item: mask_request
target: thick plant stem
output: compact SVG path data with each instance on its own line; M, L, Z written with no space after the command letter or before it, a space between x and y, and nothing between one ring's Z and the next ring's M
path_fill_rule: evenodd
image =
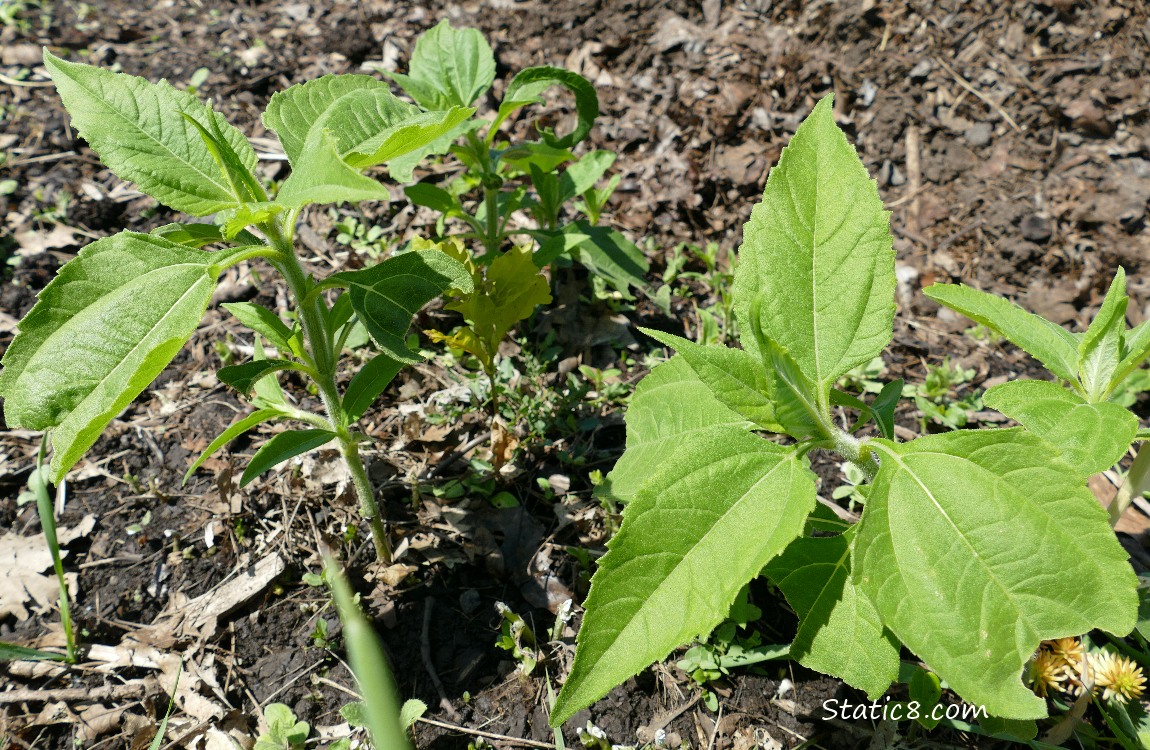
M335 373L339 353L333 350L332 332L328 330L326 304L321 294L308 295L314 283L307 277L294 254L291 242L275 226L264 226L264 232L281 257L273 263L283 275L295 300L306 346L315 362L315 375L313 379L325 408L326 415L339 440L341 454L353 480L361 514L369 524L377 556L381 562L390 563L392 558L385 525L368 476L359 453L357 443L351 434L336 384Z
M879 464L873 453L863 446L863 442L843 431L835 429L832 438L836 452L855 465L864 472L867 482L873 481L878 472Z

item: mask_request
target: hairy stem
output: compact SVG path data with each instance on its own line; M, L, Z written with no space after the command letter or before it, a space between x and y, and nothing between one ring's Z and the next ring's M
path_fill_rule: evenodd
M332 337L327 325L328 311L322 294L311 294L314 282L308 278L295 255L290 240L286 238L278 226L273 224L260 227L281 257L272 262L283 275L296 302L305 344L315 364L313 381L316 385L329 422L339 441L341 454L352 477L362 516L369 523L378 559L386 563L391 562L391 552L383 519L359 452L357 443L350 433L348 421L342 406L335 378L339 352L334 349Z

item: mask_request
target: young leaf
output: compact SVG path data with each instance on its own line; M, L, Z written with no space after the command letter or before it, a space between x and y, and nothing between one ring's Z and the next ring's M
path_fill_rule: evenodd
M626 449L604 481L597 489L597 493L623 503L628 503L656 467L665 465L680 446L692 444L697 436L717 427L747 430L755 429L754 423L718 400L711 386L707 385L682 355L677 355L670 360L658 365L638 383L626 413Z
M445 134L419 148L393 158L387 165L388 174L392 180L401 183L412 182L415 168L421 164L427 156L440 155L448 152L458 139L470 132L477 130L485 124L484 120L466 119Z
M350 420L354 421L361 417L402 368L406 364L382 353L377 355L364 365L352 378L343 397L343 408Z
M306 429L302 430L290 430L276 434L255 453L240 479L240 487L245 486L257 477L271 468L296 456L321 447L337 437L335 433L325 429Z
M445 18L417 40L409 65L409 73L405 75L384 71L394 80L419 104L428 110L445 110L454 106L469 107L488 90L495 77L495 61L489 45L479 30L472 28L454 29Z
M1106 513L1082 485L1081 474L1052 455L1048 443L1019 429L949 432L899 444L874 439L870 443L881 463L867 501L853 552L853 582L873 600L885 625L969 703L983 705L993 715L1027 720L1046 716L1045 703L1021 684L1022 669L1041 641L1101 629L1121 636L1133 629L1137 613L1136 578L1108 523Z
M792 542L780 556L769 562L763 571L780 589L801 620L789 655L805 667L835 676L864 691L873 699L877 699L897 677L899 668L899 647L892 635L885 630L874 604L850 581L850 553L853 530L832 537L800 538Z
M761 328L760 302L756 300L751 307L752 334L765 367L770 396L775 406L775 417L786 433L797 439L829 435L829 407L820 402L819 387L803 371L787 350L772 339Z
M283 412L276 409L260 409L236 420L211 442L189 468L183 479L184 485L193 473L209 458L222 447L260 423L285 416Z
M1085 477L1111 468L1125 453L1138 430L1138 419L1134 414L1114 403L1087 403L1082 397L1054 383L1031 380L1006 382L987 390L983 403L1020 423L1030 432L1052 444L1062 455L1063 459Z
M926 296L1005 337L1039 361L1053 374L1065 381L1077 382L1079 337L1059 326L1036 315L1001 297L976 290L965 285L935 284L922 290Z
M1127 378L1150 354L1150 320L1146 320L1126 333L1124 338L1122 350L1122 358L1111 384L1116 385Z
M775 422L775 409L769 395L771 386L766 372L759 361L746 351L720 346L703 346L673 335L641 327L643 332L660 342L676 350L695 372L699 379L708 386L713 396L727 408L752 421L758 428L774 432L783 432L783 428Z
M241 231L230 240L224 234L221 227L215 224L197 223L171 223L153 229L150 234L177 244L198 248L213 244L226 243L233 240L241 246L257 246L262 244L260 239L247 231Z
M292 336L292 331L274 312L258 304L249 302L238 302L234 303L225 303L221 305L249 329L265 337L282 353L288 353L293 351L289 341Z
M448 310L456 310L466 318L478 338L484 342L486 351L484 366L490 365L496 349L512 326L531 315L539 305L544 305L551 301L551 287L532 259L530 246L512 247L490 263L480 285L474 291L447 305Z
M769 175L762 203L755 206L745 229L732 291L744 349L757 353L750 308L755 298L762 300L760 325L766 335L790 353L803 373L814 382L822 400L841 375L877 356L891 339L894 309L894 255L888 217L874 184L852 146L834 123L832 96L824 97L800 126Z
M192 249L149 235L125 232L91 243L62 268L54 280L40 293L38 302L20 324L20 332L4 355L0 383L8 426L53 431L52 481L58 483L111 421L159 374L197 328L216 285L219 271L213 264L221 255Z
M316 203L322 204L346 202L375 201L387 201L390 197L386 188L375 180L362 174L347 164L338 153L336 141L330 130L322 129L313 132L306 143L304 149L287 180L282 185L276 197L276 202L290 208L297 208Z
M357 315L367 328L373 340L382 351L398 361L407 362L419 361L406 346L405 336L416 313L428 302L451 288L467 291L474 289L471 276L460 263L438 250L422 250L391 257L375 266L356 271L338 273L331 277L349 285L348 296Z
M1098 402L1109 393L1111 382L1119 364L1125 327L1125 313L1129 299L1125 290L1125 274L1123 269L1119 268L1100 309L1079 342L1078 353L1078 368L1083 386L1092 402Z
M561 204L581 195L594 186L616 159L614 152L603 150L596 150L586 154L577 162L568 167L560 176L560 189L559 200Z
M902 379L898 379L886 383L874 399L870 407L872 413L883 437L889 440L894 440L894 413L902 393L904 384Z
M425 182L421 182L404 188L404 192L413 204L431 208L442 214L448 215L457 214L462 210L458 200L452 194L440 187Z
M45 50L44 62L78 132L100 156L103 163L123 179L136 183L140 189L170 208L200 217L236 206L240 201L195 127L184 119L184 114L200 125L220 133L245 169L255 169L257 156L243 135L190 94L173 88L164 81L154 84L137 77L61 60Z
M554 149L568 149L582 141L586 137L599 114L599 102L594 87L583 77L571 71L555 67L541 66L522 69L512 80L508 87L489 132L496 132L505 119L517 110L525 106L544 102L542 94L553 86L561 86L569 90L575 97L577 122L573 131L560 138L550 129L540 130L544 143Z
M669 653L673 648L709 632L723 620L740 589L802 532L805 519L815 505L814 476L793 451L736 428L716 428L697 436L652 473L626 509L620 532L611 540L592 581L574 664L551 713L550 722L555 727L626 679Z
M45 651L15 644L0 641L0 661L64 661L68 658L66 654Z
M236 389L246 396L250 393L255 384L264 377L276 372L287 369L303 370L299 364L288 360L276 359L257 359L243 364L223 367L217 373L217 378L222 382Z

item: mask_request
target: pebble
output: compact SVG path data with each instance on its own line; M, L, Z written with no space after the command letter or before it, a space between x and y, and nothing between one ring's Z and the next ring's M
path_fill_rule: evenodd
M965 133L965 138L969 145L973 147L981 147L987 145L991 140L993 133L993 128L990 123L978 122L969 127Z

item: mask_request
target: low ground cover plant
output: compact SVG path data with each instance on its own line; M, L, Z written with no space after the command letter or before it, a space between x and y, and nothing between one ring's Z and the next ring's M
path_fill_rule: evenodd
M892 339L895 279L889 219L867 170L835 123L828 95L801 125L768 178L765 193L746 226L732 292L742 349L702 345L655 330L646 333L678 352L641 381L628 409L626 451L599 490L626 506L622 524L593 578L573 666L550 717L556 726L624 680L723 621L742 586L762 573L778 586L801 620L789 656L812 669L839 677L877 699L900 675L900 647L907 647L962 698L1001 719L1031 721L1047 715L1047 704L1022 682L1024 668L1042 642L1099 629L1120 636L1134 628L1138 608L1137 579L1085 478L1116 463L1138 436L1136 418L1107 398L1150 354L1150 325L1127 331L1122 271L1088 331L1074 335L1005 301L964 287L935 286L927 293L999 332L1039 358L1068 386L1032 381L1007 383L986 393L986 404L1017 420L1023 427L953 431L900 442L893 432L893 414L904 388L900 380L884 384L874 395L846 393L835 386L847 373L874 360ZM860 471L861 520L852 526L818 503L810 452L830 451ZM878 434L857 434L871 420Z
M459 263L430 243L359 271L340 272L320 281L303 272L292 241L299 214L307 205L389 199L388 190L362 170L421 150L471 116L471 107L449 105L432 112L402 101L382 81L367 75L326 76L275 94L264 114L264 123L280 137L293 171L271 197L255 175L256 153L242 134L194 96L167 85L66 61L45 52L44 60L78 131L114 172L170 208L196 216L216 215L216 223L173 223L146 234L125 231L86 246L42 292L4 356L0 382L7 425L52 432L51 480L58 484L112 420L160 373L198 326L223 271L245 260L263 259L284 277L292 302L288 320L256 303L232 303L226 308L257 336L255 359L219 369L218 378L250 398L257 410L237 420L212 442L191 470L226 443L269 419L295 424L274 436L256 452L240 480L244 485L270 468L308 450L335 442L349 469L364 519L370 523L378 557L389 559L387 533L358 449L365 437L353 426L404 364L419 360L404 340L415 312L446 289L471 290L471 274ZM377 350L340 392L337 382L344 344L357 322L367 329ZM275 375L290 370L314 384L323 412L310 411L287 399ZM275 351L264 357L260 336Z

